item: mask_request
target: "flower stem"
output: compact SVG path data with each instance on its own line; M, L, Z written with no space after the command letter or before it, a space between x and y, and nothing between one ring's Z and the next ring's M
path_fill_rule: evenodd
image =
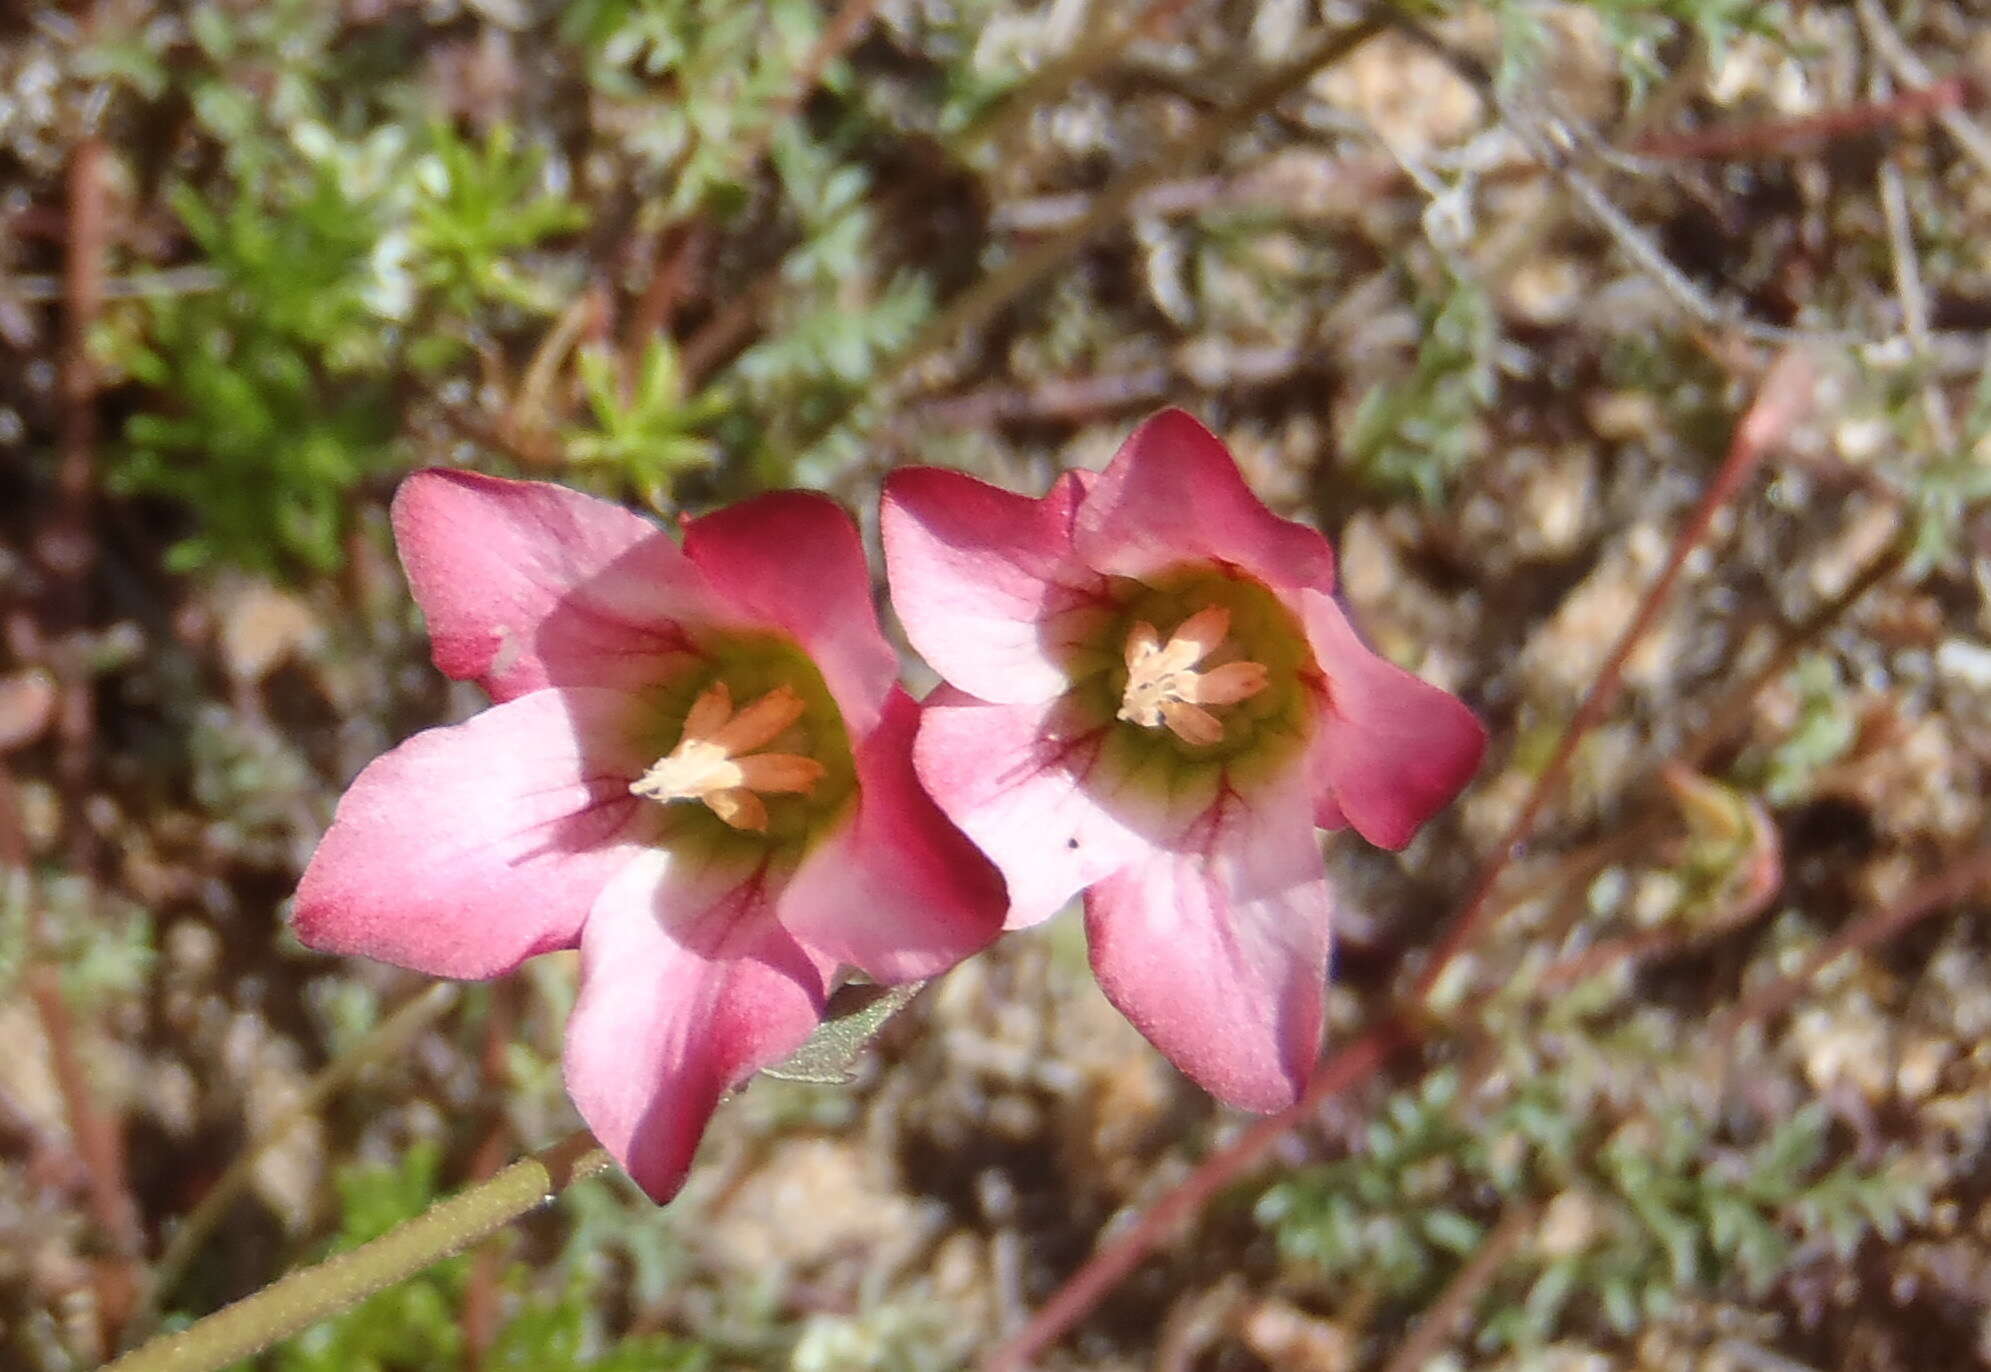
M597 1175L609 1166L609 1157L584 1130L501 1171L491 1179L438 1204L368 1244L288 1276L176 1333L160 1337L110 1363L102 1372L212 1372L258 1352L463 1249L554 1198L573 1183Z
M436 982L393 1012L357 1044L334 1061L311 1082L301 1098L249 1142L175 1232L154 1268L149 1307L155 1311L172 1295L200 1247L252 1179L256 1161L300 1122L316 1114L320 1107L366 1067L397 1052L457 1000L458 988L454 983ZM127 1342L150 1330L141 1327L127 1333Z

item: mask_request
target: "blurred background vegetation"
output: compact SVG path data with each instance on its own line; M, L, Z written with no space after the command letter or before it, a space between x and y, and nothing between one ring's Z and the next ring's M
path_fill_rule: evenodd
M1651 581L1772 352L1803 347L1817 376L1793 431L1723 518L1498 897L1494 934L1453 970L1443 1031L1310 1121L1087 1318L1046 1365L1075 1368L1918 1368L1991 1365L1991 958L1982 881L1991 757L1991 117L1980 99L1991 36L1975 0L841 0L90 0L0 10L0 1181L0 1368L76 1369L393 1222L574 1125L557 1070L574 969L556 956L499 985L440 993L393 969L308 955L283 932L283 905L344 781L396 739L475 707L432 671L385 532L384 504L401 474L434 463L569 482L670 515L783 484L825 487L866 512L885 467L941 462L1034 492L1064 464L1098 465L1152 407L1186 404L1224 434L1267 501L1335 538L1347 601L1379 648L1475 705L1495 740L1479 782L1402 856L1327 840L1344 908L1331 1035L1346 1040L1408 981ZM1097 1243L1245 1125L1177 1078L1097 996L1069 919L959 968L893 1021L846 1086L760 1080L722 1110L687 1192L663 1212L608 1183L267 1356L270 1369L956 1368L999 1345Z

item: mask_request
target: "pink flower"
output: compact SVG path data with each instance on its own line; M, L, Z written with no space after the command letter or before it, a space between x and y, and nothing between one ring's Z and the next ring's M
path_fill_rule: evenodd
M888 479L881 518L893 602L915 647L946 681L927 701L914 754L919 776L944 811L994 860L1009 882L1011 928L1039 923L1083 890L1092 966L1107 997L1172 1061L1221 1100L1266 1112L1295 1101L1318 1054L1333 905L1315 828L1351 825L1371 842L1398 848L1474 774L1484 745L1484 730L1461 703L1367 650L1332 597L1333 554L1320 533L1274 516L1252 495L1223 445L1185 412L1167 410L1140 426L1102 474L1069 472L1036 501L944 469L900 469Z
M684 524L683 545L622 507L554 486L427 470L406 480L393 506L397 541L443 672L482 684L497 703L465 723L423 732L372 763L351 786L300 884L293 923L304 943L459 979L503 976L535 953L579 947L582 982L564 1047L568 1091L597 1138L659 1202L676 1192L715 1103L744 1076L798 1048L821 1018L833 973L845 964L887 983L932 976L985 945L999 931L1003 901L997 876L919 788L909 759L919 708L897 685L898 658L879 631L862 547L850 518L828 498L800 493L770 494Z

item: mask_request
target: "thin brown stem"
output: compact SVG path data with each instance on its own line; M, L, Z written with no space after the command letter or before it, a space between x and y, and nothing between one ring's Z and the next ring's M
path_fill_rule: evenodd
M659 260L636 304L623 337L622 356L625 393L632 389L651 341L670 329L672 319L691 279L700 271L709 255L712 238L708 226L695 222L666 229L659 247Z
M1061 268L1097 236L1122 221L1140 194L1154 184L1212 157L1235 135L1277 106L1322 69L1348 56L1384 28L1382 21L1370 19L1329 34L1298 57L1267 72L1236 103L1203 122L1150 161L1123 171L1096 194L1084 214L1060 231L1022 248L1014 257L953 298L942 311L931 319L872 383L872 399L888 397L928 355L987 324L1008 305ZM799 445L804 452L843 426L855 401Z
M1875 52L1896 78L1912 86L1927 88L1937 85L1931 73L1894 28L1880 0L1857 0L1856 11L1862 26ZM1967 156L1974 160L1982 171L1991 174L1991 135L1970 117L1963 103L1952 105L1938 105L1933 110L1936 119ZM1982 94L1974 88L1970 92L1974 97Z
M1383 1368L1381 1372L1418 1372L1437 1356L1508 1261L1528 1238L1540 1213L1534 1205L1522 1203L1511 1206L1415 1324Z
M62 324L57 514L41 545L41 555L61 586L55 668L58 680L57 775L63 793L69 860L75 871L88 875L95 867L95 838L83 812L92 770L93 692L77 636L86 627L89 613L89 579L97 558L93 524L98 375L88 345L102 308L105 252L107 245L105 166L107 147L100 138L90 137L79 143L72 154L67 183L69 235L64 270L65 305Z
M1918 361L1925 365L1930 354L1930 310L1915 240L1913 220L1907 197L1906 181L1896 161L1891 157L1882 161L1876 171L1878 197L1882 208L1903 327ZM1955 428L1942 389L1931 379L1925 379L1920 389L1925 418L1935 446L1945 454L1956 448ZM1890 85L1884 74L1875 73L1872 84L1877 93L1884 95Z
M1912 552L1915 540L1911 529L1905 528L1894 540L1871 557L1842 589L1782 634L1775 649L1741 682L1731 689L1709 712L1707 720L1680 753L1681 761L1692 770L1705 770L1718 751L1725 747L1743 726L1756 699L1767 686L1790 670L1801 653L1848 613L1854 605L1903 566Z
M1719 511L1731 500L1797 416L1811 382L1812 369L1799 353L1784 353L1773 366L1735 432L1728 454L1672 545L1669 557L1567 725L1504 835L1482 867L1470 894L1413 985L1411 1001L1425 1002L1456 959L1478 938L1487 920L1492 891L1564 782L1581 742L1603 720L1620 695L1626 664L1671 600L1674 587L1690 556L1705 540Z
M493 1102L490 1122L470 1164L469 1177L472 1182L482 1182L499 1171L512 1145L512 1130L501 1100L510 1082L506 1058L516 1014L517 982L508 979L493 984L484 1026L480 1073L486 1099ZM499 1311L499 1284L506 1246L498 1235L480 1245L473 1258L462 1301L460 1319L463 1336L465 1372L477 1372L497 1335Z
M31 848L20 805L18 791L4 757L0 754L0 883L15 877L25 878L31 855Z
M1110 64L1134 40L1164 34L1197 0L1153 0L1136 17L1086 41L1037 70L1010 90L966 129L957 142L962 153L979 146L1002 147L1040 106L1063 95Z
M78 1155L84 1164L91 1217L125 1270L100 1283L100 1314L107 1330L121 1326L138 1298L137 1261L145 1241L139 1210L125 1183L123 1139L116 1123L103 1113L93 1093L57 971L43 963L28 972L25 984L48 1042L51 1066Z
M56 777L62 801L67 863L93 889L99 845L87 812L94 761L94 691L82 644L90 616L90 582L97 556L93 525L99 377L90 353L90 338L101 312L108 240L105 141L91 134L78 141L71 155L66 183L67 227L59 382L60 407L55 516L37 547L57 589L52 618L58 631L47 645L56 683ZM143 1225L127 1183L120 1122L101 1109L80 1056L79 1035L55 968L44 961L46 932L38 901L31 897L28 992L43 1028L72 1137L87 1172L91 1214L112 1254L98 1269L97 1309L106 1342L134 1309L142 1287Z
M1904 897L1843 927L1814 950L1794 972L1752 993L1720 1019L1714 1031L1714 1042L1725 1043L1747 1025L1770 1018L1788 1009L1826 968L1846 954L1882 945L1925 918L1991 887L1991 846L1978 849L1940 873L1916 885Z
M1967 106L1973 93L1965 79L1956 77L1889 97L1798 118L1716 126L1687 133L1651 133L1636 140L1628 150L1642 157L1688 160L1750 159L1812 156L1823 143Z
M754 140L748 144L748 163L755 162L764 154L776 128L795 116L822 79L829 66L853 45L869 23L878 6L879 0L845 0L796 69L788 90Z
M1472 86L1502 127L1539 163L1589 221L1612 240L1622 255L1676 304L1677 308L1699 323L1759 341L1783 345L1821 341L1851 342L1851 335L1808 335L1746 316L1737 302L1717 300L1674 264L1645 229L1634 223L1566 148L1571 130L1567 125L1555 131L1515 101L1494 78L1485 61L1445 40L1392 0L1369 0L1364 10L1441 58L1460 78Z
M1387 1018L1344 1047L1316 1070L1300 1100L1283 1112L1259 1120L1225 1148L1210 1156L1127 1228L1096 1251L1035 1314L1020 1332L995 1350L983 1364L984 1372L1021 1372L1063 1337L1064 1333L1125 1278L1144 1257L1203 1209L1216 1193L1253 1169L1294 1126L1309 1118L1322 1102L1375 1075L1392 1055L1408 1043L1395 1019Z

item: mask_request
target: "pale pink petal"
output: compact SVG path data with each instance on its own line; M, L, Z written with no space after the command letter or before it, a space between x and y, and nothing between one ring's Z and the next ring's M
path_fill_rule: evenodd
M1070 522L1085 485L1077 473L1065 474L1042 500L1016 495L958 472L932 468L903 468L889 474L881 507L881 529L893 605L915 650L948 682L986 701L1013 704L1047 700L1069 686L1068 661L1073 645L1086 643L1101 628L1103 581L1074 558Z
M434 468L407 477L393 501L393 523L400 555L416 600L425 612L436 666L452 677L476 681L501 701L550 685L633 687L665 678L687 646L678 623L708 618L711 608L700 577L665 531L618 505L550 484L509 480Z
M1110 575L1143 578L1191 562L1230 563L1271 587L1333 588L1333 557L1321 533L1272 514L1249 488L1224 444L1187 413L1170 408L1147 420L1131 435L1079 506L1073 528L1075 547L1087 566Z
M1332 898L1304 794L1305 780L1295 772L1283 785L1245 800L1228 795L1192 836L1203 841L1156 853L1096 883L1086 896L1086 925L1093 969L1105 996L1178 1068L1218 1099L1244 1109L1270 1113L1296 1100L1318 1056L1331 934Z
M626 866L597 898L582 939L582 988L566 1030L564 1061L568 1092L593 1134L646 1193L661 1204L679 1190L710 1115L724 1094L757 1068L779 1061L800 1046L823 1016L829 970L808 955L776 922L754 869L699 866L656 848Z
M1428 817L1449 803L1477 771L1485 743L1485 730L1460 700L1376 655L1361 641L1333 598L1302 592L1299 605L1315 658L1326 679L1325 698L1308 770L1347 821L1368 841L1392 849L1404 847Z
M1058 912L1079 890L1149 852L1153 840L1111 808L1115 792L1099 774L1102 729L1074 722L1068 700L995 706L942 686L926 700L913 756L919 779L944 813L995 863L1007 883L1010 907L1005 926L1016 929L1038 923Z
M617 691L584 688L538 692L491 708L465 723L420 733L370 764L348 789L299 886L292 925L303 943L325 951L365 956L435 975L473 979L502 975L533 954L572 945L596 894L653 831L652 806L628 793L628 783L645 765L642 703Z
M859 790L854 815L814 849L778 898L783 924L810 948L886 984L934 976L990 943L1002 929L1006 898L1000 874L934 804L913 773L912 750L921 708L903 691L894 691L879 727L855 751Z
M815 662L853 737L869 732L898 677L899 659L881 632L873 600L871 576L857 528L847 512L831 498L810 492L782 491L756 497L685 523L684 552L703 572L728 607L727 622L738 627L780 631L795 640Z

